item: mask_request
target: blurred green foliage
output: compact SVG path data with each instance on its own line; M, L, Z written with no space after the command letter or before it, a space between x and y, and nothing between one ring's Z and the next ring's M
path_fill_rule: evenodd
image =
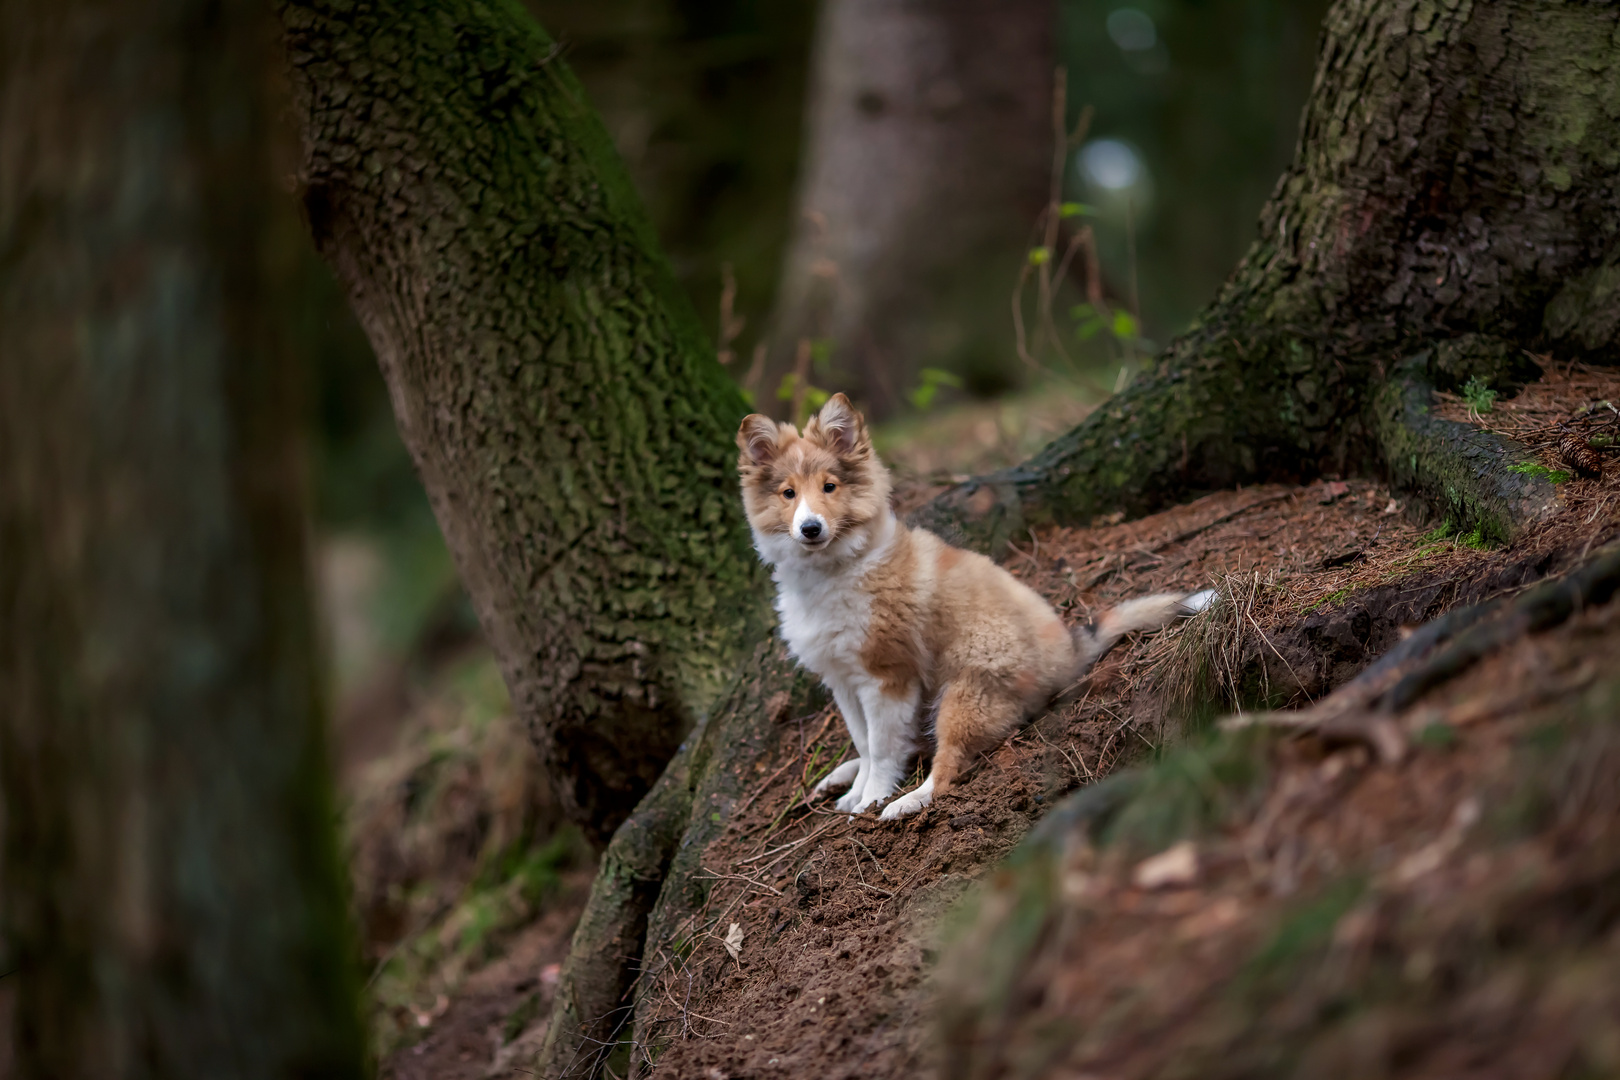
M1295 151L1300 115L1309 90L1325 0L1065 0L1060 4L1058 55L1068 67L1070 121L1088 104L1096 109L1089 138L1119 140L1138 153L1143 172L1129 192L1142 320L1148 337L1167 342L1206 304L1253 239L1256 215ZM1122 296L1129 287L1131 264L1123 198L1095 186L1071 166L1071 191L1095 207L1100 254L1109 284Z

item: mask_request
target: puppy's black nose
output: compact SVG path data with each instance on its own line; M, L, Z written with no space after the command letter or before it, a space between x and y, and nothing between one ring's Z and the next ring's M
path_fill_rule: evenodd
M813 540L819 537L822 532L822 525L814 521L806 521L800 528L801 535L804 539Z

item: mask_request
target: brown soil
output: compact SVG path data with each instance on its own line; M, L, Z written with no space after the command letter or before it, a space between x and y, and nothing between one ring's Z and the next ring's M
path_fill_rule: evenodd
M540 1051L560 969L589 887L591 871L576 871L539 917L507 940L498 958L465 978L452 995L442 995L417 1018L425 1035L418 1043L387 1056L378 1072L379 1080L479 1080L528 1076L527 1062Z
M785 722L776 755L702 861L714 879L704 908L677 936L691 949L648 957L641 986L651 996L656 1075L699 1080L782 1077L1254 1075L1276 1066L1260 1052L1301 1037L1347 971L1382 973L1422 993L1466 966L1478 896L1531 913L1494 924L1520 933L1542 899L1582 885L1581 844L1615 840L1576 813L1562 828L1487 850L1471 848L1476 818L1514 800L1525 766L1513 753L1562 700L1620 661L1620 615L1609 607L1514 647L1413 708L1402 720L1417 745L1440 724L1450 735L1397 769L1376 766L1365 749L1269 736L1261 778L1191 850L1193 874L1150 889L1139 875L1152 850L1072 844L1073 859L1048 889L1020 948L1009 948L996 897L1027 897L1032 887L1004 858L1058 799L1176 742L1182 726L1168 700L1198 691L1238 705L1308 703L1347 681L1419 622L1562 571L1620 533L1620 476L1560 484L1560 514L1504 549L1484 550L1410 518L1400 499L1365 479L1222 492L1138 521L1049 530L1017 542L1006 564L1077 622L1107 604L1152 590L1220 587L1232 625L1214 634L1189 626L1121 647L1063 702L981 762L961 786L918 816L893 825L805 804L803 793L850 750L834 710ZM1314 1043L1303 1075L1384 1075L1351 1061L1427 1060L1427 1075L1555 1075L1557 1059L1601 1063L1617 1041L1615 1000L1518 968L1415 1024L1412 1000L1368 1005L1369 1027ZM544 916L550 931L521 931L504 957L465 978L421 1044L386 1061L384 1077L519 1075L544 1031L549 971L575 912L568 902ZM1276 935L1335 898L1333 883L1353 869L1362 885L1330 913L1331 969L1294 974L1276 954ZM1527 438L1597 391L1565 371L1562 385L1521 394ZM943 966L935 953L959 897L988 879L987 913ZM1620 986L1611 933L1593 968ZM1249 1012L1221 996L1231 985L1247 986ZM1433 1056L1413 1055L1423 1031L1438 1031ZM1201 663L1210 677L1198 688L1177 677ZM1481 422L1514 416L1501 401Z
M1071 698L989 756L964 784L917 817L893 825L805 805L801 792L849 751L842 726L831 711L784 731L779 759L703 861L716 879L706 907L688 929L698 944L686 958L654 957L645 976L655 998L656 1075L676 1077L899 1077L919 1070L957 1072L934 1027L933 952L945 909L1007 854L1054 801L1175 737L1165 720L1165 668L1189 662L1176 631L1116 650ZM1046 531L1016 545L1006 564L1075 620L1124 597L1156 590L1219 586L1245 621L1231 660L1234 694L1246 662L1275 698L1303 703L1348 680L1419 622L1558 572L1616 534L1620 478L1565 484L1559 516L1505 548L1485 551L1408 519L1399 500L1375 483L1360 480L1223 492L1142 520ZM1262 875L1285 898L1318 866L1376 857L1379 866L1442 835L1467 786L1461 778L1497 760L1484 742L1472 753L1427 762L1414 799L1409 778L1370 767L1362 750L1323 761L1319 747L1278 771L1257 838L1267 855L1260 870L1247 867L1239 844L1212 854L1215 866ZM1091 1016L1138 985L1167 988L1129 1047L1161 1064L1174 1047L1157 1045L1154 1028L1247 950L1272 916L1250 899L1227 901L1213 874L1210 889L1159 896L1136 891L1063 942L1073 953L1040 970L1057 985L1050 1011L1023 1014L1029 1024ZM1096 1075L1146 1075L1158 1066L1115 1068L1106 1054ZM743 936L735 959L724 946L733 923ZM1325 815L1326 806L1355 792L1343 815ZM1515 669L1493 667L1488 679L1511 683ZM1084 957L1083 976L1051 974ZM1129 868L1113 868L1109 897ZM1042 1001L1037 978L1026 991Z
M1335 749L1314 738L1277 741L1259 755L1270 771L1255 797L1243 799L1202 837L1158 854L1124 841L1103 849L1075 836L1050 885L997 881L984 900L991 941L1006 941L1007 912L1018 907L1041 928L1041 951L1017 959L1012 981L987 993L981 976L987 943L965 943L946 979L950 1076L1172 1076L1196 1062L1198 1076L1540 1077L1620 1074L1620 790L1613 781L1620 766L1620 679L1620 604L1612 603L1517 643L1395 719L1419 745L1400 767L1376 767L1364 748Z

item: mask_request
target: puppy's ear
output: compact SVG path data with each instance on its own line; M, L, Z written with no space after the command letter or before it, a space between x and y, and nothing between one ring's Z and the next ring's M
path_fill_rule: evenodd
M826 448L839 455L848 455L867 443L867 433L863 417L854 408L846 395L840 392L832 396L824 405L812 423L819 440Z
M742 421L736 439L737 444L744 458L753 465L763 465L773 460L779 451L779 428L776 422L761 414L751 414Z

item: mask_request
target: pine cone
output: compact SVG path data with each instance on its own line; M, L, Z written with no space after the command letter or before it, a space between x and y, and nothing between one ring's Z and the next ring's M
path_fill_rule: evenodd
M1558 443L1558 455L1561 461L1579 476L1601 478L1603 471L1603 457L1580 435L1571 433L1563 436Z

